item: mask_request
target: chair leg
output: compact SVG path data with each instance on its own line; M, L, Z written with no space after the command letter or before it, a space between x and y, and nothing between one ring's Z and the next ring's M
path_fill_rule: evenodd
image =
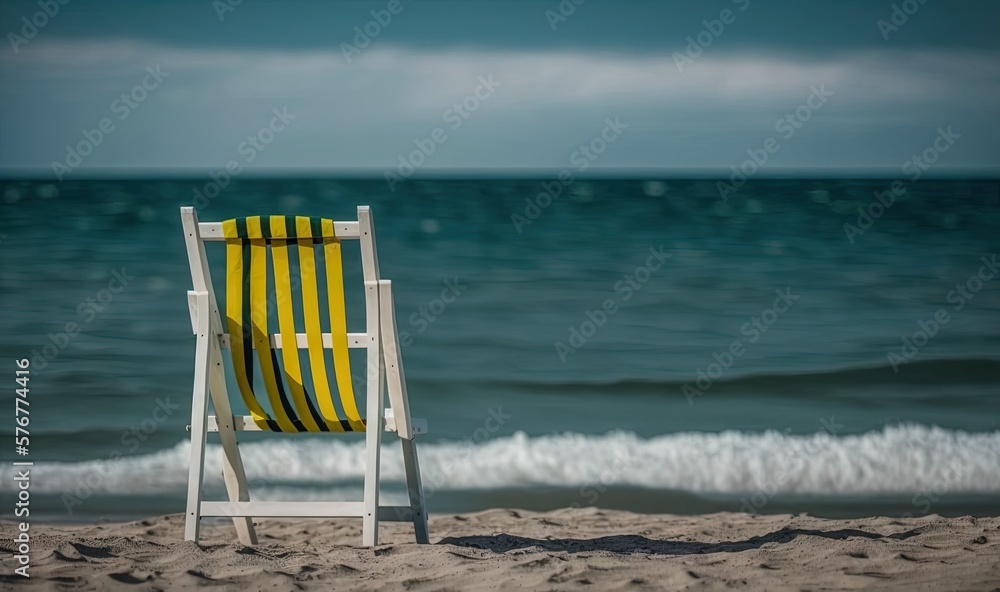
M209 314L208 297L206 292L199 292L197 296L198 321L194 381L192 396L191 445L185 525L185 540L197 542L199 535L206 438L206 428L208 405L210 353L209 342Z
M250 501L244 466L239 452L232 412L227 392L221 354L217 342L212 342L213 359L210 382L212 401L216 414L219 435L223 450L223 474L228 496L230 501ZM244 545L256 545L258 541L251 517L234 517L233 521L240 543Z
M378 516L381 431L378 419L368 419L366 439L366 464L364 488L364 507L362 545L366 547L376 546L378 542L378 533L379 523Z
M415 537L418 544L429 544L428 517L425 502L415 440L401 439L407 486L409 494L410 505L414 513L413 520Z
M224 445L223 456L223 476L230 501L250 501L246 479L235 438L233 438L230 445ZM259 543L254 527L252 517L232 517L239 542L244 545L255 545Z
M379 525L378 515L380 472L380 454L381 438L384 427L384 363L381 352L379 320L379 295L377 282L365 282L366 292L366 308L368 340L367 373L368 381L366 399L367 403L366 432L366 464L364 490L364 507L362 545L368 547L378 545Z

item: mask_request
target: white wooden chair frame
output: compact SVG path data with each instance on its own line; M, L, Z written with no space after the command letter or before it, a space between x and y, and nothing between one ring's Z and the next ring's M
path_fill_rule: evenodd
M181 207L181 216L194 289L187 292L193 332L197 336L191 422L190 427L192 440L184 536L186 540L198 541L201 517L232 517L240 542L246 545L257 544L257 538L252 518L323 517L363 517L362 542L364 546L377 546L379 521L412 521L417 543L428 543L427 516L414 437L427 431L427 421L410 417L390 280L380 279L372 219L368 205L357 208L358 221L334 222L337 239L360 241L366 304L366 333L348 333L349 347L367 349L366 452L363 501L292 502L288 501L251 501L244 466L238 449L236 432L261 430L250 416L233 416L222 361L222 349L228 348L229 340L221 318L207 260L205 242L225 240L221 223L199 223L194 207ZM379 480L382 430L396 432L401 440L410 506L379 506ZM218 432L223 450L223 475L229 501L203 501L203 484L207 432ZM281 342L280 335L270 335L275 348L290 346ZM387 385L391 409L385 409L383 377ZM297 334L297 347L306 348L306 334ZM215 414L209 416L208 403L210 398ZM324 336L324 347L330 348L327 332Z

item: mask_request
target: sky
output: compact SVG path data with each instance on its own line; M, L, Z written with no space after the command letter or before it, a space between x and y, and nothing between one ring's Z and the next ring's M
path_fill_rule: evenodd
M0 9L0 175L69 178L99 174L155 174L214 171L230 166L258 172L395 175L573 169L595 174L635 171L681 174L703 171L725 173L753 158L762 170L843 173L901 171L915 157L933 158L932 175L1000 173L1000 37L995 32L1000 3L983 0L673 0L484 0L474 1L396 0L365 1L183 0L120 3L104 0L3 0Z

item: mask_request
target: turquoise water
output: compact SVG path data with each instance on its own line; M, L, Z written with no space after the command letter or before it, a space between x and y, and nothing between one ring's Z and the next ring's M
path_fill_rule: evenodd
M403 353L413 413L431 422L421 450L432 511L458 511L501 505L541 508L589 504L654 511L805 511L831 515L959 513L998 513L1000 503L1000 277L992 267L1000 248L1000 196L996 181L925 181L914 183L886 209L872 194L889 188L891 180L755 180L723 201L713 180L580 180L547 199L542 179L408 181L391 193L382 180L246 179L236 181L198 210L202 221L265 213L352 218L359 203L373 206L382 275L393 280L400 328L410 339ZM0 359L31 358L31 459L37 462L36 511L52 520L98 520L182 510L194 344L185 300L190 281L177 210L206 186L206 179L49 182L0 181L0 335ZM249 437L243 449L260 498L360 496L360 446L358 438ZM394 446L386 455L387 496L400 495L401 463ZM348 293L349 330L362 331L361 289ZM359 279L357 246L346 246L348 281ZM221 492L217 454L210 454L208 491ZM223 278L224 249L216 244L210 254L217 283ZM451 285L457 297L452 303L435 302ZM0 491L14 491L6 466ZM13 435L13 416L2 433Z

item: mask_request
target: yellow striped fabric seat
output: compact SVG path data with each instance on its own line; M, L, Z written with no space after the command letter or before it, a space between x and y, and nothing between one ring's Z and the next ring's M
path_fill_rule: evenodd
M222 224L227 253L226 313L234 371L241 396L259 429L282 432L364 432L367 425L358 412L351 379L345 306L341 249L332 220L297 216L256 216L226 220ZM315 251L322 248L325 265L326 290L336 388L345 418L340 417L334 403L327 371L320 312L321 294L317 280ZM296 336L296 323L289 258L293 250L298 261L301 305L307 341L307 359L312 381L311 390L305 384ZM269 267L274 288L281 348L280 358L271 343L267 316ZM265 410L254 384L254 348L271 412Z

